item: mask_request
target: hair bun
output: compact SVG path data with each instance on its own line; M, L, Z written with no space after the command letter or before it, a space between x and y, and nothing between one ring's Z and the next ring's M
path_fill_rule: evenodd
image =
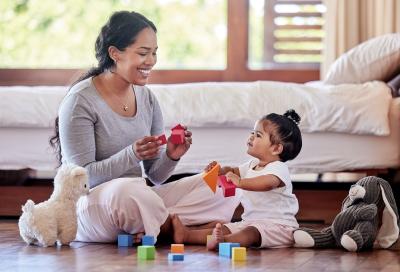
M291 109L287 111L282 115L284 116L291 120L297 125L299 125L299 124L301 120L300 116L296 113L294 109Z

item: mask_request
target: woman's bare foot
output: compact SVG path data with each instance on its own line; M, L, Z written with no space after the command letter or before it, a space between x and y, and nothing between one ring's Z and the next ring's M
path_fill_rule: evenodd
M141 243L142 239L142 237L146 234L143 232L139 232L141 233L137 233L132 235L133 237L133 242L134 244L138 244Z
M207 249L210 250L216 250L218 246L219 243L224 242L224 238L222 229L222 225L219 223L217 223L215 228L213 229L212 236L207 242Z
M173 237L174 243L181 244L182 244L186 241L185 239L188 233L188 229L182 223L177 215L172 215L171 217L172 221L173 231L174 232Z

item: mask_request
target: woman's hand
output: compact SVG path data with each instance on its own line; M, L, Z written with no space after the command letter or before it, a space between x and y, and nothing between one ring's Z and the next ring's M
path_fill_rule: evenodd
M232 182L236 187L240 188L240 184L241 178L237 175L232 172L228 172L226 175L227 180Z
M211 162L206 166L204 170L205 172L209 172L217 163L216 161L213 161Z
M188 130L186 126L183 126L185 131L185 139L183 144L174 144L169 140L170 136L168 139L166 152L168 157L173 160L179 160L187 151L192 143L192 132Z
M157 136L146 136L141 139L137 140L133 145L133 150L136 156L139 160L145 160L154 159L158 155L160 148L160 146L161 142L157 140Z

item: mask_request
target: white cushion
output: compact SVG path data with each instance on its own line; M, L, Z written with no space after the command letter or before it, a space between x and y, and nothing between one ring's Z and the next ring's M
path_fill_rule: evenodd
M400 33L394 33L392 34L388 34L371 39L351 49L336 60L329 69L325 79L325 84L361 83L364 83L368 81L377 80L386 81L400 66Z

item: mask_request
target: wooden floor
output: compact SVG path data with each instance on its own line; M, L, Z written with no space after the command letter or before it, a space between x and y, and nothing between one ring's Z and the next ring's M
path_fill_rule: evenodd
M181 262L168 262L167 257L169 249L168 245L157 246L156 259L151 261L137 261L136 248L119 248L114 244L92 244L73 242L70 247L59 247L43 248L25 245L19 236L17 222L16 220L4 220L0 221L0 271L130 271L223 271L227 270L250 271L394 271L400 271L400 249L388 250L377 250L359 253L350 253L339 249L331 250L316 250L289 248L285 249L271 249L263 250L249 249L247 262L233 262L229 259L218 257L217 253L208 251L202 246L185 246L185 260Z

